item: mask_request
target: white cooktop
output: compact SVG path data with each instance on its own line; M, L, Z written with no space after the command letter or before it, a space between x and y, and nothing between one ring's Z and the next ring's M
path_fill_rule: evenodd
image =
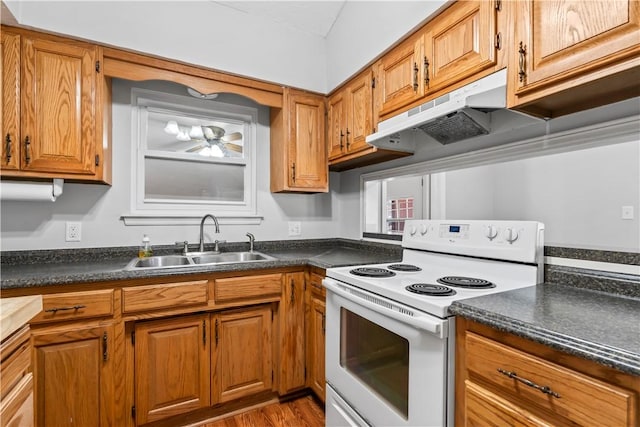
M432 253L404 249L402 262L357 266L331 268L326 271L327 276L431 314L443 318L448 316L447 308L454 301L530 286L537 284L537 266ZM496 288L474 289L451 287L457 294L450 296L430 296L416 294L405 289L409 285L420 283L438 285L437 279L446 276L461 276L487 280L495 284ZM408 272L394 271L395 276L384 278L374 278L358 276L349 272L359 267L387 268L390 264L415 264L423 269L418 272Z

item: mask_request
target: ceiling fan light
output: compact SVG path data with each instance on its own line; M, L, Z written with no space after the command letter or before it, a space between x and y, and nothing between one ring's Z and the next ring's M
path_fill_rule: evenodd
M179 132L176 137L179 141L190 141L191 139L189 135L186 131L179 131Z
M164 131L168 134L174 135L178 135L180 132L180 130L176 121L172 120L171 120L169 121L168 121L164 129Z
M193 139L203 139L204 137L203 131L201 127L202 126L192 126L190 131L189 132L189 136Z

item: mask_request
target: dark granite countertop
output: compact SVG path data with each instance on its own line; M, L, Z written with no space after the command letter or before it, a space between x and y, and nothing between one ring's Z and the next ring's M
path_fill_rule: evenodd
M640 299L579 288L556 283L545 283L536 286L453 302L449 310L451 314L458 315L548 346L561 351L594 361L633 375L640 376Z
M0 274L0 288L5 289L20 288L133 279L219 272L248 271L260 269L310 265L320 268L399 261L402 257L402 250L401 246L342 239L314 239L306 240L256 242L255 250L272 256L277 260L242 263L192 266L182 268L125 270L126 265L136 256L137 248L127 247L75 250L29 251L3 252ZM231 243L220 246L223 252L248 250L247 243ZM154 255L178 253L175 247L154 247Z

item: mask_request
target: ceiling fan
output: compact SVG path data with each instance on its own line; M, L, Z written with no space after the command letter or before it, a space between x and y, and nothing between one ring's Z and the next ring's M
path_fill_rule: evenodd
M242 140L243 136L241 132L234 132L229 134L225 134L225 130L220 127L211 125L198 127L194 125L189 133L190 139L205 139L202 143L183 151L188 152L198 152L205 155L210 155L216 157L225 157L229 155L228 150L238 153L242 153L243 149Z

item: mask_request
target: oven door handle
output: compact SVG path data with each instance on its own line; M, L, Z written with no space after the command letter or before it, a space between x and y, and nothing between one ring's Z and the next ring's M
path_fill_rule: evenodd
M326 289L354 303L386 316L443 338L447 336L446 322L442 320L434 320L431 316L418 312L414 309L395 302L389 302L385 301L380 297L376 297L364 290L354 290L353 293L343 289L338 282L326 277L322 282ZM412 312L414 315L405 314L392 308L388 308L387 304L393 306L406 312ZM377 304L371 300L379 299L385 302L385 305ZM357 294L371 296L368 298L362 297Z

